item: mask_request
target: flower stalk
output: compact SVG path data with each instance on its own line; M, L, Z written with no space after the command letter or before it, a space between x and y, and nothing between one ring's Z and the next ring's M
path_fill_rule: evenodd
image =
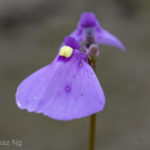
M90 117L90 126L89 141L89 150L94 150L95 146L95 139L96 125L96 114L92 114ZM89 63L90 65L93 69L96 74L96 55L95 57L91 57L91 59L89 59Z
M94 150L95 146L95 137L96 123L96 114L94 114L90 116L90 130L89 143L89 150Z

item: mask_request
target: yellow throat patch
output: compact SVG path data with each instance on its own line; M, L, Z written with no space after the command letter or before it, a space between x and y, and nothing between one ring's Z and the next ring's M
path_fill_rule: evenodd
M73 51L74 50L70 47L68 46L64 46L60 49L59 54L59 56L63 56L68 58L72 55Z

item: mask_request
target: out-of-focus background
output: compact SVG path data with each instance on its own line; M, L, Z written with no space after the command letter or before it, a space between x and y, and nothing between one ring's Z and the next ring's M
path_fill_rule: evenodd
M150 1L146 0L68 0L1 0L0 3L0 150L15 150L19 149L26 150L88 150L89 122L89 117L68 122L62 122L53 120L41 115L27 112L18 109L15 102L15 94L18 84L26 77L38 69L50 63L56 55L59 47L65 36L70 34L76 27L77 23L82 12L87 11L93 11L96 15L102 26L110 31L114 34L123 42L126 47L126 52L124 53L117 48L100 45L100 57L97 63L97 75L103 87L106 97L106 105L104 111L97 114L96 150L150 150L150 70ZM5 142L7 141L14 142L11 145Z

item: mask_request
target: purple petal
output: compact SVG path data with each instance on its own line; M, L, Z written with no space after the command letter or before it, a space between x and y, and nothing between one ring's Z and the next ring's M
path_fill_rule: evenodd
M101 44L113 46L115 46L123 50L124 52L125 48L124 46L119 39L112 34L106 30L105 29L101 29L101 31L99 32L97 32L96 37L97 42Z
M72 47L74 49L79 49L80 47L79 43L75 40L76 39L70 36L66 36L64 39L64 45Z
M80 18L80 24L83 28L92 27L96 25L96 17L94 13L90 12L86 12L82 13L82 14Z
M115 46L123 50L124 52L125 48L123 44L122 44L120 40L108 31L102 28L99 23L96 19L96 15L95 17L94 13L88 12L86 12L82 14L80 18L80 21L79 21L77 29L70 35L76 39L76 40L80 42L84 41L85 37L84 31L89 27L95 30L94 35L93 33L95 40L96 38L97 43L106 45Z
M105 101L105 97L103 91L95 74L90 65L85 62L79 52L75 51L73 55L69 61L60 61L57 56L53 63L39 70L28 77L20 84L17 90L16 95L16 102L19 108L26 109L30 112L42 113L47 116L54 119L59 120L70 120L88 116L92 114L102 110L104 107Z

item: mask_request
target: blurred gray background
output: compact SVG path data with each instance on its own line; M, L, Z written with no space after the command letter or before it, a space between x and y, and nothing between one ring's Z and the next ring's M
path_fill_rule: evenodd
M125 54L117 48L100 45L100 56L97 65L97 75L103 87L106 97L106 105L104 111L97 115L96 145L95 150L150 150L150 90L150 45L150 0L71 0L64 0L60 1L56 0L1 0L0 3L0 150L15 150L19 149L26 150L88 150L89 118L85 118L68 122L64 122L53 120L38 114L30 113L18 109L15 102L15 94L18 84L26 77L38 69L48 64L53 60L57 53L60 45L63 40L64 36L68 35L75 29L81 13L85 11L94 11L102 26L110 31L114 34L123 42L127 50ZM22 146L12 145L2 145L1 141L13 140L22 141Z

